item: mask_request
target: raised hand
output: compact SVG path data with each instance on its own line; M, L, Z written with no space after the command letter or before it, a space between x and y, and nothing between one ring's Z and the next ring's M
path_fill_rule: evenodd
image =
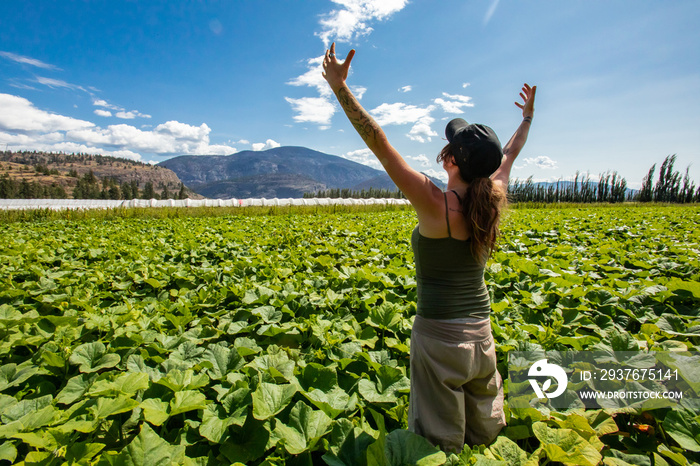
M535 95L537 86L529 86L527 83L523 85L522 92L519 94L523 101L523 103L515 102L515 105L521 109L523 113L524 118L528 117L532 118L534 114L534 107Z
M335 43L332 43L330 50L326 51L323 63L323 76L329 84L332 90L336 92L343 83L344 83L348 76L351 61L355 53L354 49L349 52L346 58L343 62L339 62L335 53Z

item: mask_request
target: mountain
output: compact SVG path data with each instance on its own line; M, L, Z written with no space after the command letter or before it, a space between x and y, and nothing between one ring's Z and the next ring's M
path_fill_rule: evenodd
M142 192L148 183L159 195L166 187L168 192L177 194L181 185L181 181L174 172L163 167L115 157L85 154L48 153L37 151L0 151L0 176L8 180L10 184L30 184L45 189L50 188L62 191L61 197L73 197L73 193L80 179L91 172L95 177L100 189L103 188L103 181L108 182L112 181L118 185L130 183L136 186ZM16 193L3 193L0 197L23 197ZM188 191L189 196L194 198L201 197ZM54 192L48 197L58 197ZM42 194L35 197L47 197Z
M179 156L162 162L158 165L174 171L187 187L204 196L212 198L275 198L302 197L304 193L335 188L357 190L366 189L370 187L393 190L398 189L385 172L336 156L301 147L277 147L264 151L244 151L224 156Z

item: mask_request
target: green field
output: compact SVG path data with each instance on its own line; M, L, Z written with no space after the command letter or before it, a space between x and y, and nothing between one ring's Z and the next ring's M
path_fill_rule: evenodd
M409 237L416 218L410 210L391 211L265 215L164 215L160 218L103 214L65 219L35 214L35 221L0 223L0 464L82 465L357 464L478 464L487 465L548 464L665 465L700 464L700 403L688 401L679 409L575 410L559 413L542 406L517 415L508 411L509 424L494 444L448 457L406 430L410 331L417 304ZM512 209L504 219L502 245L487 266L486 280L492 294L492 324L498 347L499 368L506 379L508 351L543 348L663 351L697 351L700 344L700 215L699 207L623 206L550 209Z

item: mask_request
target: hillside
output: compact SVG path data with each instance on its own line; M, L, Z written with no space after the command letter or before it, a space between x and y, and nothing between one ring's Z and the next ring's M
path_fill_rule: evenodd
M397 188L384 172L372 168L340 157L301 147L280 147L262 151L244 151L225 156L179 156L160 163L159 165L171 169L192 190L207 197L214 198L279 197L301 197L306 193L332 188L346 188L356 190L372 187L395 190Z
M57 193L62 190L68 198L74 197L74 192L81 180L92 172L100 189L105 185L119 186L128 184L142 192L150 184L158 196L166 189L170 193L178 193L182 183L176 174L167 168L120 158L99 155L4 151L0 153L0 177L15 183L34 184L50 188ZM55 195L49 197L64 197Z

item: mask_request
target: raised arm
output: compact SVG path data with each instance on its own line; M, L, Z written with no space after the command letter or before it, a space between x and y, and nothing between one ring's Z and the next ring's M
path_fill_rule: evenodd
M501 166L491 177L494 182L502 185L503 189L507 189L510 173L515 160L526 142L534 113L534 106L536 86L531 86L524 84L520 96L524 103L514 102L522 110L523 120L513 135L503 148L504 156Z
M442 195L440 190L424 175L411 168L390 143L381 127L360 104L349 88L346 83L351 61L355 53L354 49L349 52L344 62L339 62L335 55L335 43L326 53L323 65L323 76L329 84L347 117L370 150L374 153L390 177L412 204L418 213L420 219L422 211L432 211L437 197Z

